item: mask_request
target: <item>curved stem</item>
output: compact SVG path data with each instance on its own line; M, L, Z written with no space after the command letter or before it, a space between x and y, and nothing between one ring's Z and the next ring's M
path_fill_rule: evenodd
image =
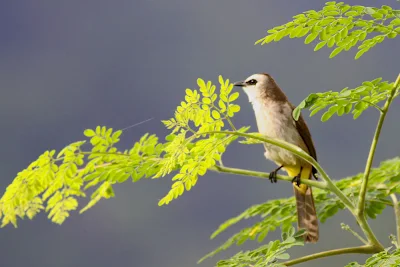
M237 175L250 176L267 179L269 179L269 173L253 171L244 169L233 168L222 166L216 165L210 168L210 170L217 172L235 174ZM326 183L322 182L320 182L309 179L310 180L302 180L302 183L310 186L322 189L327 189L327 187ZM291 182L293 179L293 177L285 176L281 175L277 175L276 177L277 179Z
M368 245L368 241L363 238L356 232L350 228L350 226L343 223L341 223L341 225L342 229L348 231L363 243L367 245Z
M260 141L278 146L289 151L308 162L316 168L319 174L321 174L322 179L326 182L326 188L336 194L338 198L342 201L349 210L353 213L355 212L355 207L348 197L335 185L324 170L315 159L299 147L297 146L282 140L274 138L271 138L264 136L250 134L238 132L228 131L210 131L208 132L203 132L198 134L216 134L218 133L223 134L227 134L245 137L258 140Z
M380 113L383 113L383 109L379 106L371 102L361 99L357 99L349 97L339 97L336 99L342 99L353 100L359 102L363 102L371 106L376 108Z
M347 248L337 249L321 252L310 255L309 255L292 260L283 263L284 265L289 266L313 260L320 258L344 254L358 253L365 254L371 254L376 252L380 252L373 246L371 245L367 245L365 246L355 247L351 247Z
M399 247L400 243L400 210L398 200L395 194L393 193L394 194L390 194L391 199L392 199L394 211L396 224L396 237L397 247Z
M359 196L358 200L357 211L358 216L364 216L365 197L366 195L368 180L372 164L380 134L385 118L387 112L384 111L380 116L376 130L374 136L370 149L363 177ZM389 102L386 102L384 108L388 109L387 108Z
M368 223L366 218L365 216L359 217L356 213L355 215L356 219L364 233L368 239L369 243L379 251L385 250L384 249L384 248L380 242L379 242Z
M379 247L383 248L377 239L368 225L367 221L364 214L365 204L365 199L366 195L369 176L374 157L375 152L379 138L382 127L387 113L394 96L397 88L400 84L400 73L395 82L388 98L383 108L383 111L380 116L371 146L366 165L359 195L356 214L357 220L365 232L367 236L369 241Z
M260 141L278 146L289 151L310 163L315 167L326 183L326 189L332 191L344 204L350 211L354 216L359 224L362 230L368 239L369 243L376 249L380 251L384 249L384 248L377 239L374 234L367 221L365 216L359 216L355 207L348 197L335 185L323 169L314 158L300 148L292 144L282 140L258 135L254 135L245 133L228 131L211 131L209 132L204 132L199 134L211 134L215 133L235 135L255 139Z

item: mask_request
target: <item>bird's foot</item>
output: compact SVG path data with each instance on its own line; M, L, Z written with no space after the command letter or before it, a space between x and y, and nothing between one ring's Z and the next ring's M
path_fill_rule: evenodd
M301 183L300 174L296 176L292 179L292 183L294 183L295 182L297 186L300 186Z
M269 181L270 179L271 183L277 183L277 179L276 174L277 176L277 171L272 171L271 173L270 171L269 177Z
M292 180L292 183L296 182L296 185L299 186L300 186L301 182L300 175L301 177L302 169L303 169L301 166L300 171Z

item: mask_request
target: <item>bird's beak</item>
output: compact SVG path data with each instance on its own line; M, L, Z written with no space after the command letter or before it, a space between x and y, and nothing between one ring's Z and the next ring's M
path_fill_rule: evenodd
M243 81L237 81L239 82L235 82L234 85L235 86L240 87L244 87L245 86L245 82Z

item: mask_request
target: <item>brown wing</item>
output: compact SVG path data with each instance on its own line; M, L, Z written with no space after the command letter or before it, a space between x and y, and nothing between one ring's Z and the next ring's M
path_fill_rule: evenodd
M310 156L312 156L316 161L317 159L316 151L315 149L310 132L307 125L302 116L301 114L298 120L299 121L295 121L296 127L302 138L309 152ZM312 172L315 178L316 178L317 171L313 166L313 168ZM292 104L292 108L294 109L294 107Z

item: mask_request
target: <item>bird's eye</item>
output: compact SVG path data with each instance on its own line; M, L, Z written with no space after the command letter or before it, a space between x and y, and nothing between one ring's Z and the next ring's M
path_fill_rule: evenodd
M252 79L246 82L246 83L250 85L254 85L258 82L254 79Z

